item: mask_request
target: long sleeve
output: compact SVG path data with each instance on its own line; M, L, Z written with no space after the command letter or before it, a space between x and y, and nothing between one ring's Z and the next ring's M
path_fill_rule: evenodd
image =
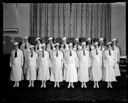
M10 67L12 67L12 63L13 57L13 53L11 51L10 62Z
M22 49L21 52L21 65L23 68L24 59Z
M120 48L118 46L117 53L117 59L119 63L120 60Z

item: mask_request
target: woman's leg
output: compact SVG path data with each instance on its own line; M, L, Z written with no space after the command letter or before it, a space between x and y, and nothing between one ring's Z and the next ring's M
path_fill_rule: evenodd
M14 83L13 87L16 87L16 81L14 81Z
M70 88L71 83L69 81L67 89L68 88Z
M96 81L94 81L94 85L93 88L96 88Z
M44 81L44 88L46 88L46 81Z
M83 88L84 84L85 83L81 82L81 88Z
M54 87L56 87L57 83L55 80Z
M97 80L97 88L99 88L99 84Z
M42 88L44 84L42 79L41 89Z
M29 80L29 84L28 87L31 87L31 80Z
M110 80L110 88L112 88L112 84Z
M87 88L86 83L85 81L84 83L84 87Z

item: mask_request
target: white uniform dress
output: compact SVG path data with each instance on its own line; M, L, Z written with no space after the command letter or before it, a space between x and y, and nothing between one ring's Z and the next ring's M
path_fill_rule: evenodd
M39 71L38 69L38 75L37 80L49 80L50 78L49 70L50 64L49 52L45 50L46 51L41 51L39 52L38 61L38 67Z
M114 47L114 52L115 56L114 54L115 66L115 70L114 68L115 72L116 77L117 76L121 76L119 66L120 65L116 62L120 60L120 51L119 47L115 46Z
M57 54L57 50L53 50L52 55L52 59L51 63L52 67L51 70L52 68L51 78L50 79L51 81L62 82L63 80L62 70L63 66L63 54L59 49L58 52L58 57Z
M100 45L99 48L100 51L101 49L102 55L101 66L102 74L102 78L103 80L103 76L106 74L104 74L105 72L104 65L104 61L103 54L105 50L105 46L104 45Z
M34 50L33 53L33 57L31 57L31 52L29 53L28 62L28 67L27 76L27 80L36 80L36 76L37 64L37 59L38 55Z
M18 49L17 52L17 57L15 57L15 54L16 50L12 50L10 60L10 65L11 69L10 78L11 81L19 81L23 80L23 73L22 69L23 63L23 54L22 50Z
M114 67L114 51L112 50L110 50L111 54L111 57L109 54L109 50L105 50L104 54L105 62L104 64L105 68L105 73L103 77L104 77L103 80L108 82L111 81L116 81Z
M79 51L78 52L78 59L79 67L78 74L78 78L80 82L88 82L89 80L89 59L90 59L89 55L89 51L87 49L83 49ZM84 51L85 51L85 52L84 53Z
M64 44L62 44L60 49L63 53L63 70L62 68L63 71L62 72L63 76L63 80L65 80L66 71L65 64L66 58L65 57L67 50L69 50L67 42L64 46Z
M77 82L78 80L77 70L78 64L78 60L76 52L73 50L71 50L71 54L72 54L70 57L70 51L69 49L66 53L66 66L65 64L66 68L66 73L65 80L68 82Z
M30 51L30 46L32 46L28 43L24 44L26 43L22 44L20 48L23 52L24 59L23 68L23 72L26 80L27 76L26 78L27 75L28 67L28 55ZM26 46L28 48L25 48L25 44Z
M102 72L101 68L102 64L101 65L102 61L101 63L102 59L102 51L98 49L97 50L98 54L96 56L96 49L93 49L91 52L91 60L92 58L91 63L92 61L91 65L92 69L91 67L92 71L90 72L92 72L91 77L90 79L94 81L100 81L102 78Z

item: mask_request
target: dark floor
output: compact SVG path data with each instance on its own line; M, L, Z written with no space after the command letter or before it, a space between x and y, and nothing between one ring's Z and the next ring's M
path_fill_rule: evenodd
M127 82L117 82L113 83L113 88L107 89L106 87L106 83L104 82L100 82L100 87L99 89L95 88L94 90L93 86L93 82L91 82L91 81L87 83L88 88L87 89L83 88L85 89L80 88L80 83L75 83L75 87L73 90L72 88L68 89L67 87L67 83L65 82L61 83L61 88L56 88L52 87L54 86L53 82L47 82L47 88L40 88L41 81L35 81L35 87L33 88L29 88L27 87L28 83L28 81L23 81L21 82L20 83L20 87L18 88L13 88L13 82L8 82L8 86L7 84L4 88L6 88L3 93L2 100L2 102L15 102L19 103L19 102L23 103L30 102L36 102L40 103L45 102L59 102L63 101L67 102L71 101L69 102L76 101L83 102L87 101L86 102L90 101L94 102L101 101L121 101L125 102L128 100L127 97Z

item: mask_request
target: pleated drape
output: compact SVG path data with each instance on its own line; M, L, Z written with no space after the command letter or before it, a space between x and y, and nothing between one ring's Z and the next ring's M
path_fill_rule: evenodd
M86 37L84 38L90 37L94 38L105 37L107 41L111 40L111 4L109 3L31 3L30 10L30 35L33 37L49 37L51 36L56 38L59 37L65 37L63 36L70 37Z

